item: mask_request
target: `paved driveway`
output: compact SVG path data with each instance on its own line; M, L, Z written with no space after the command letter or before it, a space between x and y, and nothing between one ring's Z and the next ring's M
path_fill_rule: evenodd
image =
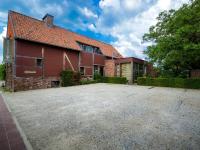
M12 112L16 117L29 142L30 142L34 150L77 150L81 149L86 150L121 150L144 149L200 149L200 90L187 90L183 89L151 87L128 85L102 84L94 84L90 85L75 86L71 87L47 89L3 94Z

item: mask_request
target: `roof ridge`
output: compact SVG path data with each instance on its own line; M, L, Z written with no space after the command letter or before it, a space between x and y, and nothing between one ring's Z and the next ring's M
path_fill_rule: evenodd
M105 42L95 39L92 38L82 34L78 33L75 32L71 30L64 27L63 27L56 25L52 25L55 27L63 29L72 33L75 34L82 36L89 39L94 40L101 43L111 46L114 48L111 44ZM10 12L17 13L18 14L29 18L33 19L37 21L43 22L43 21L33 17L26 15L22 13L11 10L8 11Z

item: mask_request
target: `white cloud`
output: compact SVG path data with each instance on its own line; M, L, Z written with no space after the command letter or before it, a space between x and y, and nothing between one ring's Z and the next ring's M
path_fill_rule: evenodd
M7 13L5 12L0 12L0 26L5 26L6 25L7 17Z
M3 37L6 37L7 29L7 27L3 27L3 29L1 33L0 34L0 44L2 47L3 43Z
M112 0L100 0L99 5L102 10L102 14L100 15L98 20L95 25L96 29L96 31L101 33L104 34L110 35L117 39L116 41L112 43L124 56L131 56L131 55L136 57L143 58L145 57L143 53L146 47L150 43L142 43L142 37L144 33L148 32L148 30L150 26L155 24L156 22L156 18L161 11L172 9L176 9L180 7L184 3L186 3L190 0L157 0L157 2L151 6L147 7L144 11L139 12L135 12L136 15L132 15L133 13L132 12L128 13L128 11L135 11L139 9L141 7L145 5L150 4L149 0L144 1L136 0L116 0L114 5ZM107 21L116 22L110 25L110 24L106 25ZM117 12L113 13L113 10L110 8L114 8ZM104 18L109 18L113 20L107 20ZM116 9L121 8L118 10ZM109 17L112 16L112 18ZM122 12L127 12L125 13Z
M99 5L101 9L110 8L116 9L120 9L120 0L100 0Z
M124 0L123 2L122 0L122 4L126 10L130 11L134 10L140 6L141 4L141 0Z
M6 37L7 29L7 27L3 27L3 29L1 33L0 34L0 63L2 63L3 58L3 54L2 56L3 52L3 37Z
M87 17L90 18L98 18L97 14L94 13L86 7L82 8L80 8L81 13Z
M4 21L8 20L7 19L7 13L3 12L0 12L0 19Z
M43 4L41 0L21 0L26 7L31 8L30 11L33 16L38 17L44 16L47 12L48 13L58 16L59 16L63 14L63 9L62 5L65 6L67 5L67 2L65 1L64 0L63 4L53 3L47 3L43 2Z
M96 32L96 26L95 28L94 24L89 24L88 27L88 29L94 32Z

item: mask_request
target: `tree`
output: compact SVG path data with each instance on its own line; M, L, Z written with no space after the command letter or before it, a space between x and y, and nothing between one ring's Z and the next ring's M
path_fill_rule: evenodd
M152 42L153 44L147 47L146 53L150 61L157 65L162 72L169 73L173 76L178 76L181 74L185 74L186 70L199 69L200 67L200 0L195 0L190 2L190 4L185 4L179 9L177 11L173 10L165 11L161 12L157 18L157 25L151 26L148 33L144 34L143 39L145 41Z

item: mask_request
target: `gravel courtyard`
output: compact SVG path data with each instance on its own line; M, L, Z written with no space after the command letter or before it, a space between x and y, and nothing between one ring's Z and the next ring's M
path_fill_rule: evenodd
M168 88L128 85L105 84L96 84L77 86L62 88L57 88L11 93L4 93L3 95L12 112L34 150L122 150L145 149L193 149L195 150L200 149L200 90L189 90L172 88Z

